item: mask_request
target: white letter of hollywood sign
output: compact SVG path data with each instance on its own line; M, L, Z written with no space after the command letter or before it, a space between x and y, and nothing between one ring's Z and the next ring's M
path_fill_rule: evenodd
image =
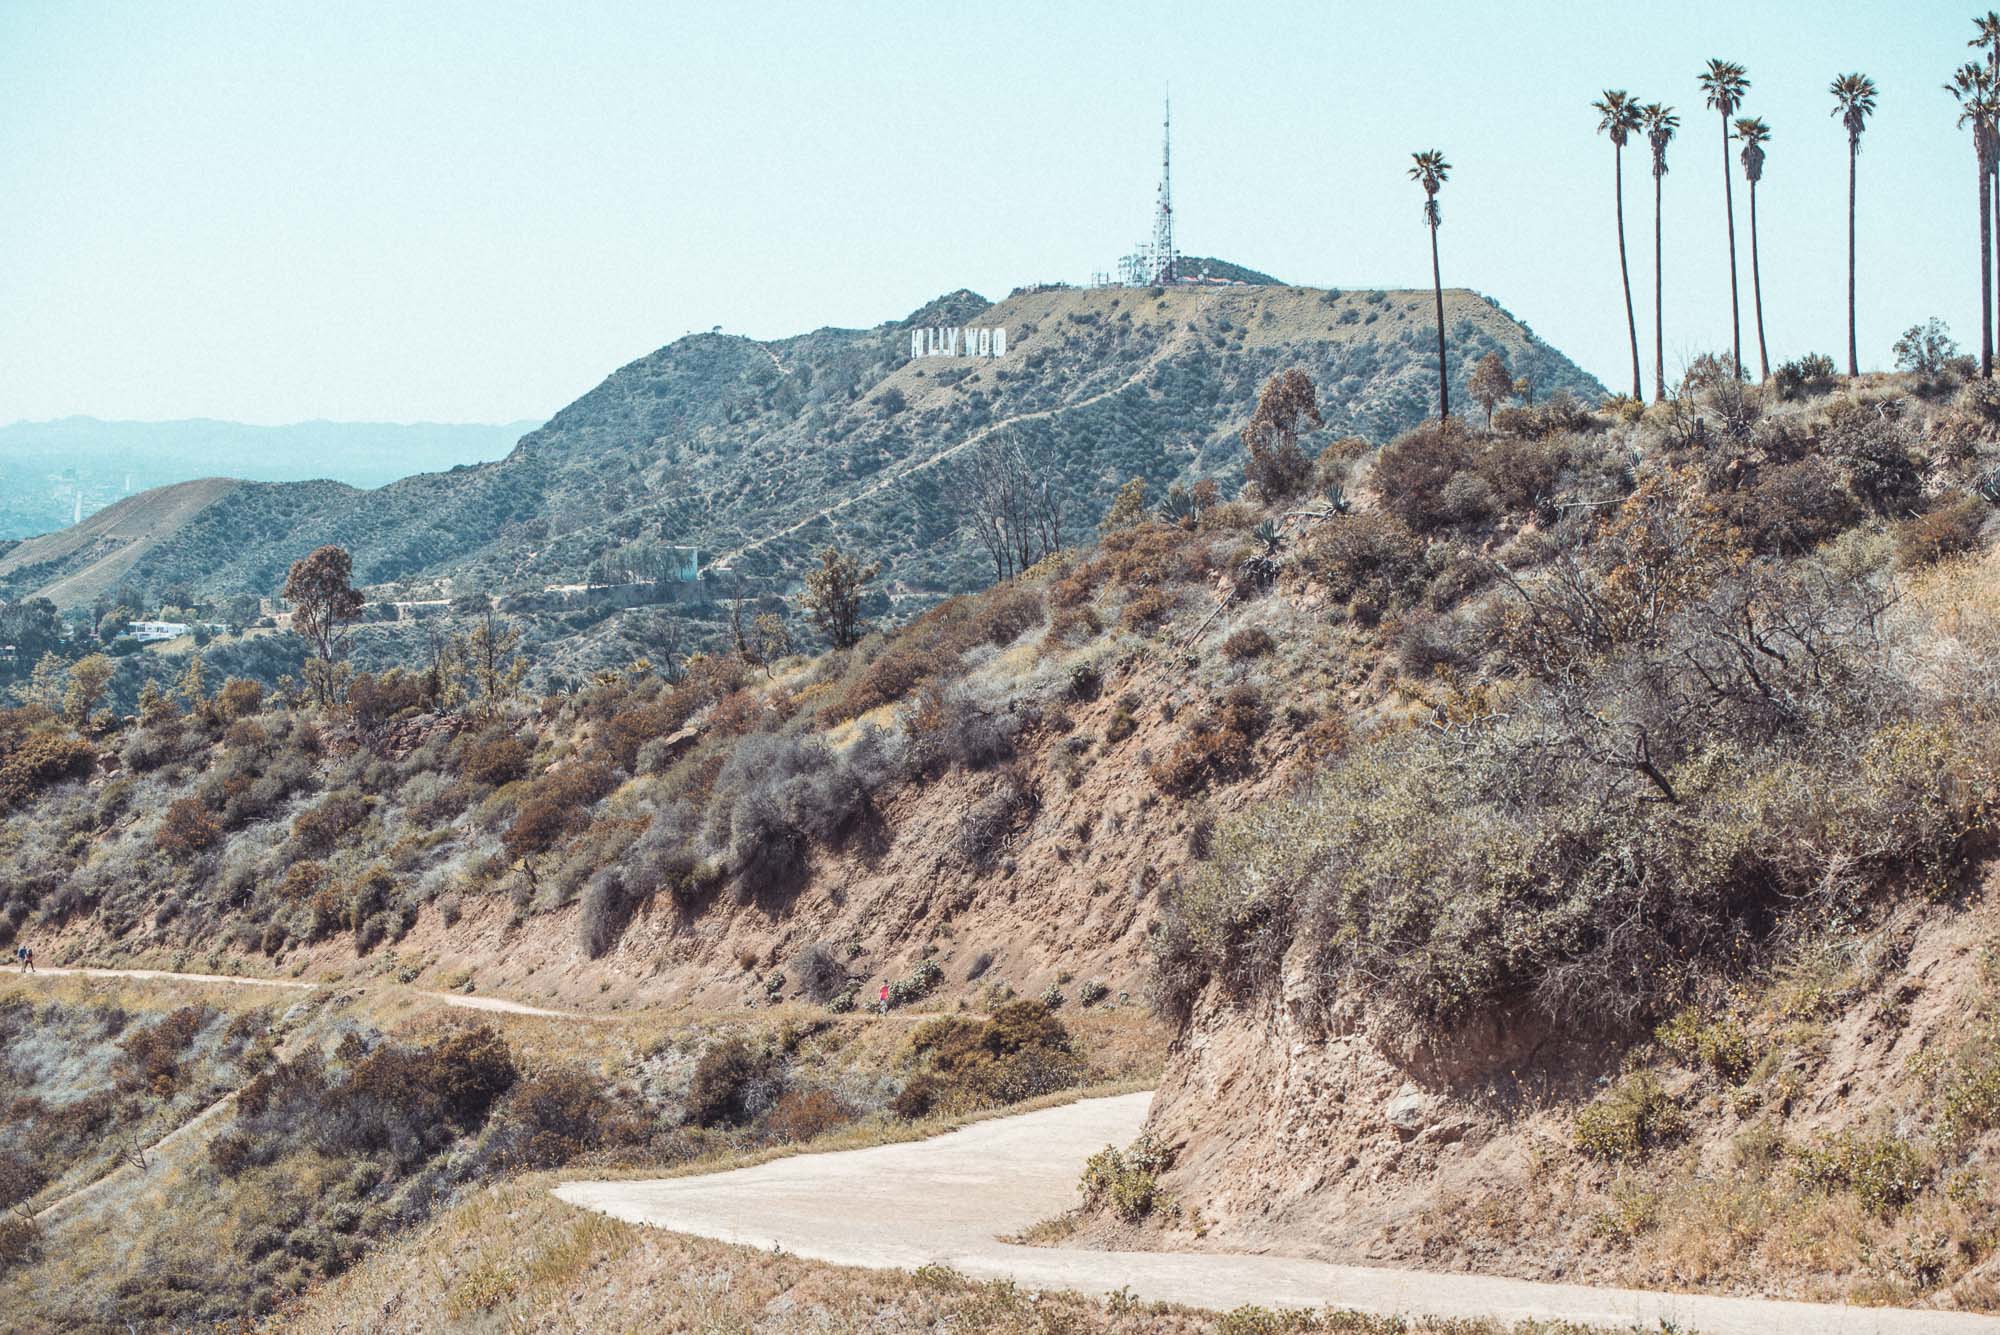
M915 358L933 356L960 356L1003 357L1006 353L1006 331L1004 327L978 328L962 327L915 329L911 331L910 357Z

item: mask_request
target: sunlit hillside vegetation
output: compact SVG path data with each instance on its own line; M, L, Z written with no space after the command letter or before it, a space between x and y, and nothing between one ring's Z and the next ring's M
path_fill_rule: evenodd
M1433 421L1381 443L1322 427L1310 378L1279 375L1248 405L1240 490L1123 486L1094 543L1060 549L983 593L950 598L897 628L828 632L847 647L800 655L784 617L745 627L735 648L606 670L567 693L536 693L505 624L417 668L327 671L279 690L193 678L121 721L61 681L4 715L4 923L51 958L133 961L486 988L583 1007L676 997L840 1016L890 987L892 1008L1034 999L1015 1039L960 1021L920 1037L870 1097L842 1103L886 1118L1028 1097L1086 1079L1045 1019L1134 1016L1149 996L1177 1026L1214 1028L1283 994L1304 1032L1368 1033L1399 1061L1524 1015L1583 1036L1611 1069L1671 1019L1697 1062L1734 989L1761 985L1834 922L1854 931L1902 913L1954 915L1977 882L1995 770L1985 567L2000 413L1989 387L1954 370L1840 381L1809 365L1751 388L1705 360L1665 404L1497 401L1489 426ZM1635 1164L1701 1117L1688 1086L1668 1082L1636 1123L1614 1109L1580 1119L1570 1162ZM1922 1178L1883 1207L1885 1222L1966 1180L1993 1114L1959 1100L1951 1138L1911 1135ZM1191 1142L1168 1184L1194 1207L1220 1169ZM1946 1285L1982 1257L1973 1195L1962 1250L1909 1291ZM336 1102L357 1075L315 1066L299 1089ZM1872 1188L1837 1164L1815 1179L1833 1196ZM1183 1098L1155 1116L1168 1134L1195 1105ZM1555 1106L1583 1109L1585 1092L1553 1085ZM651 1131L630 1142L634 1163L659 1150Z

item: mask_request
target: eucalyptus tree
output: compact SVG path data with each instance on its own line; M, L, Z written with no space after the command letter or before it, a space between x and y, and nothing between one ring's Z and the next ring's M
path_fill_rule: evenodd
M1425 194L1424 216L1430 233L1433 265L1438 367L1439 416L1441 421L1449 417L1444 318L1437 235L1441 220L1437 198L1439 190L1448 179L1450 168L1441 151L1434 149L1412 154L1413 165L1408 171L1409 178L1420 184Z
M1867 119L1875 110L1877 88L1870 77L1857 72L1837 76L1828 89L1836 102L1832 114L1841 118L1849 139L1848 246L1848 358L1850 377L1859 375L1856 342L1856 186L1859 146Z
M1945 88L1960 104L1959 127L1971 127L1978 167L1982 345L1981 352L1981 375L1989 379L1992 374L1994 324L1991 226L1993 209L1987 183L1995 161L1995 118L2000 106L1996 104L1993 81L1987 70L1974 62L1961 65Z
M1738 118L1734 124L1735 136L1742 146L1740 157L1749 188L1750 212L1750 237L1752 257L1754 313L1760 362L1760 380L1769 380L1770 373L1762 313L1756 201L1766 155L1763 146L1772 137L1768 125L1760 118Z
M1614 147L1615 212L1621 273L1630 344L1633 399L1643 400L1638 346L1629 275L1622 203L1622 152L1631 134L1641 127L1640 105L1624 90L1607 90L1592 106L1599 113L1598 132L1608 135Z
M1734 229L1732 173L1729 154L1730 122L1751 85L1745 69L1741 64L1712 58L1699 78L1708 107L1719 112L1721 125L1731 292L1732 324L1732 369L1740 379L1742 372L1739 290Z
M1650 103L1640 109L1641 124L1647 136L1652 155L1652 172L1655 185L1655 366L1656 400L1665 400L1664 373L1662 265L1662 180L1668 170L1666 152L1679 126L1679 119L1672 108L1658 103Z

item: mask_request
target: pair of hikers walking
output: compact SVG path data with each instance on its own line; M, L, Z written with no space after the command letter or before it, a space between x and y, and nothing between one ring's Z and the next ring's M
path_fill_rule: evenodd
M16 962L24 972L35 972L33 950L24 944L19 944L16 949L15 954Z

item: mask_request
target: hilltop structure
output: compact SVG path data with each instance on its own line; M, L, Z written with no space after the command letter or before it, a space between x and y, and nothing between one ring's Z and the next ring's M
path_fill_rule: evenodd
M1142 242L1117 262L1116 276L1100 271L1092 275L1092 287L1148 287L1178 285L1241 286L1246 280L1236 274L1216 274L1210 261L1190 259L1180 254L1175 237L1171 177L1171 104L1169 98L1163 112L1162 164L1150 242Z

